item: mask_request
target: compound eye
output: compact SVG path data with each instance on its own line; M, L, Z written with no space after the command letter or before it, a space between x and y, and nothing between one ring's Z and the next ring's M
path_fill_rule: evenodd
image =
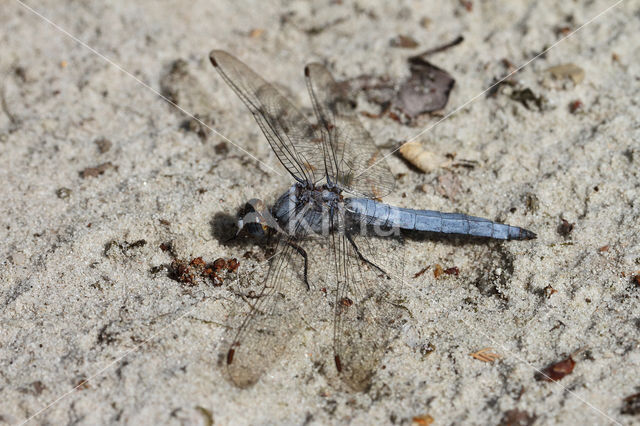
M266 227L259 223L253 222L255 223L246 223L245 228L249 234L255 237L262 237L265 235Z

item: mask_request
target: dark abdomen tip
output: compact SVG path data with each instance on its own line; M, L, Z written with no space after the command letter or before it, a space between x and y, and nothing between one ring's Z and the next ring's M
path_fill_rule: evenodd
M533 232L526 229L520 228L519 227L519 231L520 231L518 235L515 239L520 240L526 240L537 239L537 234Z

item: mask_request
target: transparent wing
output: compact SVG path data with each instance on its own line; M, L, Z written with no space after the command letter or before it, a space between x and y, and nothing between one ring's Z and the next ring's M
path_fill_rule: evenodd
M362 125L355 113L353 101L349 100L343 87L336 83L326 68L322 64L313 63L304 68L310 95L319 124L322 130L323 148L326 161L327 172L330 178L346 190L354 194L374 198L381 198L393 190L395 180L386 162L380 161L383 157L380 152L375 146L370 135Z
M402 284L403 261L402 256L402 242L399 235L378 236L373 228L363 229L357 226L335 234L330 238L335 259L336 285L334 338L334 352L336 366L344 381L354 390L361 391L368 388L389 343L402 325L405 310L399 297L398 287Z
M225 51L215 50L210 53L210 61L226 82L242 100L253 115L279 160L294 178L300 182L316 183L324 176L324 165L322 147L322 135L315 127L310 124L303 114L299 112L293 104L284 97L270 84L265 81L246 65Z
M227 370L232 381L239 387L247 387L257 382L261 375L283 354L289 341L300 328L302 324L301 310L308 295L303 276L304 259L284 237L278 244L276 252L270 260L269 268L257 268L239 279L239 290L250 305L233 320L240 325L232 335L231 344L226 355Z

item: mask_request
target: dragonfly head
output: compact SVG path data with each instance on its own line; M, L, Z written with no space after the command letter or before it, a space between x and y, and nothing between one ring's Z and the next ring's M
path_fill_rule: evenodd
M245 204L244 208L240 211L237 222L238 230L236 236L244 229L251 235L257 237L264 237L267 233L269 229L273 227L273 220L269 211L264 202L258 199L252 199Z

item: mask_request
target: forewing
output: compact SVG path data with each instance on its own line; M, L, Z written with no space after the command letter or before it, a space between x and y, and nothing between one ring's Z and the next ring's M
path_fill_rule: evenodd
M278 245L276 253L270 258L267 272L264 264L242 274L239 280L238 291L242 293L248 305L240 315L232 320L240 324L236 331L231 331L231 344L226 355L227 370L232 381L239 387L247 387L257 382L260 377L284 352L290 340L302 325L301 309L308 295L303 276L304 260L288 242L284 237Z
M353 389L357 391L366 390L370 385L372 377L378 369L379 363L390 341L396 334L403 322L404 307L399 295L399 289L402 284L402 243L399 235L375 236L372 231L368 236L365 231L352 234L348 228L330 238L335 259L336 275L336 288L334 342L334 352L336 366L344 381Z
M215 50L210 53L210 61L224 79L250 110L280 161L293 177L300 182L316 183L324 176L324 171L322 147L322 135L291 102L284 97L270 84L264 80L246 65L225 51Z
M395 180L386 162L374 144L371 136L362 125L356 114L353 101L349 99L344 87L337 84L326 68L322 64L314 63L304 68L308 87L318 122L323 132L323 148L329 177L344 189L354 194L374 198L381 198L393 190Z

